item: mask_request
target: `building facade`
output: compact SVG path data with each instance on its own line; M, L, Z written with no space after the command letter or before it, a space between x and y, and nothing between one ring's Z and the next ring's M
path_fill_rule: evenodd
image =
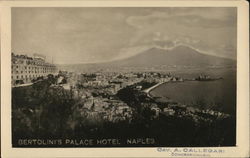
M12 86L15 86L20 84L31 83L31 82L43 77L47 77L50 74L54 75L57 73L57 69L55 65L50 63L45 62L45 57L41 56L38 56L30 57L26 55L15 55L13 52L11 55L11 70Z

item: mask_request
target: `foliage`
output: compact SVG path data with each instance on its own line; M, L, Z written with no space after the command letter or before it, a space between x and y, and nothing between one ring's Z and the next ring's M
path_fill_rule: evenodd
M36 83L31 86L14 88L12 90L12 117L13 143L15 143L17 139L22 138L74 138L78 139L85 138L110 138L111 136L114 138L143 138L152 137L156 139L156 143L155 146L231 146L235 145L236 132L235 125L235 118L231 117L224 119L220 119L204 115L205 116L199 115L205 120L196 122L192 117L185 116L180 117L185 108L177 108L175 116L169 116L161 114L157 117L155 117L155 112L151 110L152 100L145 102L146 96L138 91L135 90L133 86L127 87L119 91L116 97L123 101L133 108L133 115L130 121L126 120L115 122L105 121L98 123L91 122L87 117L87 113L83 112L81 104L82 104L79 100L72 98L72 91L66 90L59 86L50 86L56 82L56 78L52 76L48 76L48 79ZM206 121L208 119L213 121Z

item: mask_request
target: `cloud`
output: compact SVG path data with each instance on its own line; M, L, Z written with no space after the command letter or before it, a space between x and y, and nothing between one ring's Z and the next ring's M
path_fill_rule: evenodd
M63 63L96 62L100 62L128 57L132 56L152 47L160 47L164 49L168 49L179 44L187 44L209 54L213 53L227 57L234 57L236 53L236 40L237 30L236 28L237 12L236 8L221 8L215 7L211 8L171 7L160 7L114 8L69 8L12 8L12 51L17 52L26 52L31 55L34 52L54 57L55 61Z
M160 21L164 23L171 22L183 25L185 25L193 27L216 27L235 26L236 24L237 16L237 12L236 8L186 8L182 8L178 9L174 8L175 9L167 9L164 13L164 11L159 12L159 11L154 12L148 15L140 16L131 16L127 18L126 23L138 29L141 29L159 22Z
M208 7L202 8L191 8L172 8L160 9L156 11L152 11L151 14L136 16L130 16L126 19L127 24L137 29L137 32L135 33L130 41L130 46L134 46L138 45L147 44L151 45L152 44L157 47L165 49L169 49L176 45L184 44L198 49L205 53L210 54L232 58L235 58L236 54L237 16L237 12L236 8L217 8L213 7L209 8ZM230 45L231 48L220 48L220 45Z
M128 24L136 28L141 29L145 27L146 25L151 24L158 20L159 19L164 19L170 16L168 14L164 12L160 12L156 11L149 15L141 16L132 16L128 17L126 21L127 23Z

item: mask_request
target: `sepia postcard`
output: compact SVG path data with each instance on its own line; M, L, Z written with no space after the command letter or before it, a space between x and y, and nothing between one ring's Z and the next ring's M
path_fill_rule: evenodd
M0 1L1 29L1 154L2 158L47 157L249 157L249 23L249 6L247 1L240 0L218 1L127 1L98 0L94 1Z

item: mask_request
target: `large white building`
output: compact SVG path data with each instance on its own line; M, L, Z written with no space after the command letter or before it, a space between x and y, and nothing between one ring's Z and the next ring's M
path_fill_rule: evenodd
M31 80L35 80L39 78L40 77L46 77L50 74L56 74L57 72L56 66L53 64L52 64L45 62L45 58L44 56L35 54L34 57L30 57L26 55L15 55L13 52L11 55L12 58L10 59L12 60L11 65L11 70L12 86L14 86L20 84L29 83L33 81Z

